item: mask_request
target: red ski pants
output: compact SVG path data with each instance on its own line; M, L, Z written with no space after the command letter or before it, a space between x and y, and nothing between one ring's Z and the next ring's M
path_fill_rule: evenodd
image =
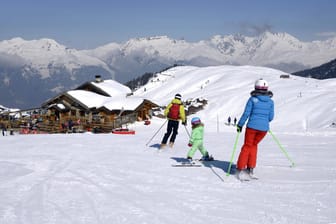
M237 169L242 170L248 168L254 168L256 167L258 143L262 140L267 133L266 131L259 131L254 129L248 128L246 128L244 144L242 147L238 160L237 165Z

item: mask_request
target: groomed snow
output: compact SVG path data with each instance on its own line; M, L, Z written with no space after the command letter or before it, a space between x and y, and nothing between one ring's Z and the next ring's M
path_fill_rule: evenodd
M175 146L158 152L157 147L165 131L164 119L154 118L148 126L140 122L127 126L136 131L136 135L92 134L66 134L1 136L0 163L0 223L9 224L92 224L129 223L166 224L187 223L200 224L209 223L254 224L287 223L296 224L336 223L336 169L334 165L336 155L335 146L336 129L326 124L335 120L335 96L329 96L335 85L335 80L320 81L308 79L294 78L287 80L278 80L278 76L267 75L271 88L275 92L276 117L271 126L274 134L295 164L294 168L271 136L267 135L260 145L256 170L259 180L241 183L232 175L226 175L237 133L234 126L225 125L229 107L232 115L241 113L256 76L267 69L250 67L239 74L237 67L190 68L179 75L175 73L178 69L167 72L181 78L175 85L169 85L156 91L154 86L147 86L147 91L141 95L149 94L163 105L178 91L185 98L203 96L209 99L206 109L198 114L205 123L205 145L208 150L217 160L202 167L178 168L170 166L185 157L188 150L187 144L190 127L180 126ZM202 68L206 75L217 72L217 76L209 76L208 87L195 91L206 79L201 79ZM181 80L187 81L188 72L198 72L199 76L194 75L194 82L187 82L189 89L180 83ZM225 79L219 75L231 68L233 76L229 79ZM235 163L243 141L241 134L234 159ZM297 94L302 90L302 97L298 100L292 92L295 86ZM244 74L249 70L257 74L248 79ZM319 110L308 111L308 105ZM197 152L194 158L199 158L201 153ZM303 121L309 121L307 126L303 125ZM208 88L206 95L201 92ZM217 114L222 115L218 122Z

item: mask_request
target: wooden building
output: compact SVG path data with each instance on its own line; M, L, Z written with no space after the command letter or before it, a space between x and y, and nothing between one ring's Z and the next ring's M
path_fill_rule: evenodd
M159 106L158 105L146 99L133 96L131 90L127 87L113 80L102 80L96 77L95 81L85 83L74 90L68 91L58 95L48 100L42 104L42 108L47 111L43 123L39 127L48 132L62 132L75 129L76 131L99 130L99 132L110 132L112 129L122 127L122 125L135 122L137 120L145 120L150 118L152 109Z

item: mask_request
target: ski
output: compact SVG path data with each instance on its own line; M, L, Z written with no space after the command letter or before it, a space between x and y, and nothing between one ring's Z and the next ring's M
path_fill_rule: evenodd
M244 182L248 182L252 179L240 179L238 178L239 181Z
M172 164L173 167L201 167L205 164L204 163L215 161L213 157L211 156L210 156L205 159L204 157L203 157L199 159L188 160L184 159L181 161L176 162L178 163Z
M249 174L250 179L253 180L257 180L260 179L256 176L252 174L253 175Z
M172 164L173 167L200 167L203 165L193 162L178 162L180 163Z

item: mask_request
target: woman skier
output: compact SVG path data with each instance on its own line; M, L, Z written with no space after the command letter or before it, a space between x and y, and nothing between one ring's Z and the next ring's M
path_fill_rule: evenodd
M269 129L269 122L273 121L274 115L274 103L272 99L273 93L270 91L268 91L268 84L266 80L260 79L255 82L255 89L251 92L251 96L248 100L246 104L245 109L241 117L238 122L237 127L237 132L241 132L244 125L248 118L244 141L237 163L237 175L238 179L242 180L246 180L249 178L257 178L254 176L253 169L256 167L258 143L263 139Z

